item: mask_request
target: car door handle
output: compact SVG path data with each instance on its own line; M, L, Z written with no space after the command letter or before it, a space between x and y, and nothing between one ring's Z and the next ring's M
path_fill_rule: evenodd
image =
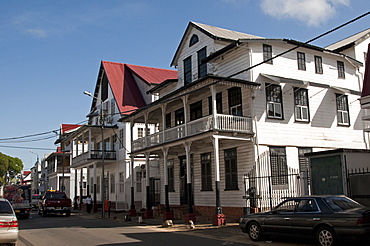
M286 221L290 220L290 218L286 218L288 217L284 218L284 220L288 220Z
M322 219L318 218L313 218L313 221L320 221Z

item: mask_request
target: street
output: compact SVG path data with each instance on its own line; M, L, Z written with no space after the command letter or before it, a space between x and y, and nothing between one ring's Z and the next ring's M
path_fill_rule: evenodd
M175 228L163 228L159 226L153 226L139 225L132 223L110 219L100 219L93 215L73 214L69 217L58 215L50 215L46 217L39 216L34 210L29 220L19 220L19 227L20 231L19 235L18 246L34 246L50 245L55 246L76 245L80 246L85 245L138 245L175 245L179 246L184 245L280 245L298 246L313 245L315 243L305 244L285 240L253 242L236 226L231 226L219 228L215 227L207 227L190 230L183 226L179 226Z

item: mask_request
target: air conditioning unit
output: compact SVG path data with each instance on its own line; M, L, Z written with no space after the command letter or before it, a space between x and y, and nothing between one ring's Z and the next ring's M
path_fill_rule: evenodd
M147 165L144 164L140 165L140 169L141 171L145 171L146 170L146 166Z

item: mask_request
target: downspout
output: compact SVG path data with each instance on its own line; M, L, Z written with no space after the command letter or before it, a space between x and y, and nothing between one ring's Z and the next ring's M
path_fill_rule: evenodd
M261 176L260 155L259 148L257 120L256 109L255 105L256 91L259 88L254 88L251 96L252 112L252 116L254 127L255 136L254 137L255 153L257 158L255 158L256 164L255 174L257 178L258 177ZM249 52L249 66L251 67L253 64L252 53L253 55L252 49L248 46ZM256 189L256 195L258 195L261 185L261 179L258 179L257 187L255 187ZM253 70L254 69L250 69L250 81L254 82Z

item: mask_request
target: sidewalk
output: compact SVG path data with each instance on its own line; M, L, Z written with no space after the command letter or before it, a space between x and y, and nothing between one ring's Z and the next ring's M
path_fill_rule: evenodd
M110 217L108 217L108 213L105 214L105 220L113 220L127 225L148 227L168 232L184 233L185 234L199 237L203 237L225 241L224 245L227 245L235 243L258 246L269 246L267 245L286 246L288 245L293 246L315 245L312 243L305 243L286 240L281 240L273 241L269 238L267 241L253 242L250 240L247 234L242 232L238 223L226 223L226 225L220 226L213 226L211 221L198 221L195 224L195 228L191 229L183 220L173 220L173 227L162 227L162 218L157 218L144 220L140 223L137 217L132 217L130 221L126 221L125 218L126 213L118 213L112 212ZM72 211L73 213L98 219L102 219L100 211L96 213L88 213L85 211Z
M127 225L147 226L166 229L172 231L188 231L204 229L210 229L231 228L235 228L240 230L238 223L226 223L226 225L220 226L213 226L211 221L198 221L194 224L195 228L191 228L190 225L185 223L184 220L173 220L173 226L165 227L162 225L163 221L161 218L157 218L147 219L138 216L127 219L127 213L121 212L111 212L108 218L109 214L107 211L105 214L105 219L109 219L117 221L129 224ZM90 216L98 219L102 219L102 214L100 210L96 213L87 213L86 211L74 210L73 209L72 213L78 213L85 216Z

